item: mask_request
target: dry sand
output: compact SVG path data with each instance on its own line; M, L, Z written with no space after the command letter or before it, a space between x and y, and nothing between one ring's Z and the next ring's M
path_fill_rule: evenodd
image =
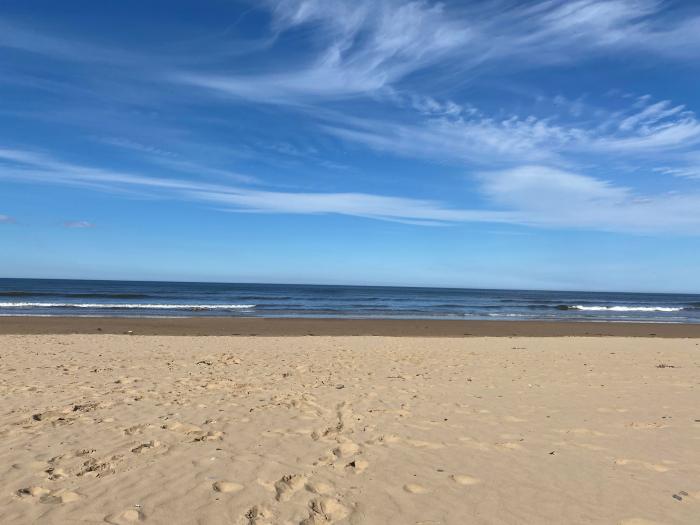
M694 339L596 338L187 337L103 335L0 335L0 524L124 523L167 524L315 524L330 523L407 524L558 524L603 523L632 525L700 523L700 346Z

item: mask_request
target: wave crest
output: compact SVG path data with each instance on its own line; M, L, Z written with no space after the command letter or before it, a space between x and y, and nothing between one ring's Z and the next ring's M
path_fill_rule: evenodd
M651 306L591 306L575 305L571 306L561 305L567 307L563 309L586 311L600 311L623 312L677 312L685 309L681 307Z
M108 303L59 303L37 302L0 302L0 308L77 308L100 309L146 309L169 310L227 310L252 309L257 306L253 304L146 304L136 303L130 304Z

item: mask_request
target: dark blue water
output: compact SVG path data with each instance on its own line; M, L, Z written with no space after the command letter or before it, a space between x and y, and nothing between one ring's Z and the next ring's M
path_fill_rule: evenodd
M586 292L459 289L434 288L202 283L62 280L0 279L0 315L165 316L307 317L459 319L565 320L700 322L700 295L679 294L609 293Z

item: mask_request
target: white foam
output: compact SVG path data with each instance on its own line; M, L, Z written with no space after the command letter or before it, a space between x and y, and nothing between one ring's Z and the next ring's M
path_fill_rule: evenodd
M242 309L253 309L257 305L249 304L150 304L132 303L128 304L122 303L60 303L38 302L0 302L0 308L75 308L98 309L150 309L173 310L219 310Z
M603 311L626 312L674 312L683 311L682 307L645 306L591 306L575 305L570 308L583 311Z

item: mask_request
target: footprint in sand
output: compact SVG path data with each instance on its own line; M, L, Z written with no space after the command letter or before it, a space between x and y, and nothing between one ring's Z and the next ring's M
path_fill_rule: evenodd
M330 494L335 491L332 485L319 481L314 482L309 482L305 485L305 489L310 492L319 495L326 495Z
M63 489L52 491L43 487L33 486L32 487L24 488L17 491L18 496L23 497L28 497L37 498L42 503L52 504L63 503L69 503L77 501L82 497L78 493Z
M406 492L414 494L426 494L430 492L430 490L429 489L418 484L409 483L404 485L403 488Z
M639 460L621 458L615 460L615 464L622 466L630 465L635 466L640 466L652 471L661 473L666 472L671 469L663 465L655 464Z
M193 440L193 442L214 441L218 441L223 440L224 433L221 431L208 431L206 432L203 431L199 432L195 432L196 436Z
M145 515L141 511L134 509L128 509L120 513L107 515L104 519L105 522L112 525L126 525L138 522L145 520Z
M308 518L302 521L300 525L316 525L321 517L323 523L331 523L344 519L349 513L348 508L336 499L329 497L324 497L310 501L309 505L311 510Z
M47 468L44 473L48 474L48 479L52 481L60 480L61 479L65 479L69 474L63 469L52 467Z
M512 442L505 442L501 443L496 443L495 445L508 450L522 450L523 448L520 444Z
M84 462L82 468L75 475L79 477L85 476L92 477L103 477L103 476L115 473L118 464L122 459L122 455L114 455L113 457L100 459L90 458Z
M649 520L642 518L629 518L617 522L617 525L664 525L659 521L655 521Z
M143 433L146 429L154 428L154 425L150 424L139 424L123 429L124 434L129 435L129 436Z
M290 499L292 495L303 487L306 482L306 476L299 474L284 475L282 478L275 483L276 499L278 501L286 501Z
M131 453L142 454L151 451L158 448L162 447L162 442L155 440L150 441L139 445L131 449Z
M216 492L225 493L233 493L238 492L244 489L244 486L238 483L230 481L220 480L213 483L212 487Z
M444 448L444 444L440 443L417 440L407 439L406 442L411 445L417 448L422 448L430 450L436 450Z
M636 429L643 430L660 429L667 428L668 425L658 422L632 422L626 426Z
M168 430L186 434L201 433L202 429L195 425L186 423L182 423L177 421L175 421L162 425L161 429L162 428Z
M392 434L385 434L378 437L377 440L379 442L386 445L391 444L397 443L402 440L401 439L398 435Z
M490 451L491 447L489 444L482 442L477 441L470 437L460 437L459 440L464 446L480 451Z
M51 492L50 490L42 487L36 486L32 486L30 487L24 488L17 490L17 495L21 497L41 497L47 495Z
M65 408L66 409L50 410L40 413L36 413L31 416L31 420L37 422L54 422L60 420L62 421L65 420L67 415L71 413L71 409Z
M449 477L457 484L467 486L479 484L482 481L477 478L472 477L467 475L460 475L454 474Z
M528 420L514 416L511 415L503 417L505 418L502 419L507 422L519 423L520 422L525 422Z
M356 443L349 441L339 444L333 451L334 455L339 458L346 458L354 455L359 452L359 447Z
M248 525L272 525L272 521L273 515L272 511L264 505L255 505L246 512L245 517L247 521Z

